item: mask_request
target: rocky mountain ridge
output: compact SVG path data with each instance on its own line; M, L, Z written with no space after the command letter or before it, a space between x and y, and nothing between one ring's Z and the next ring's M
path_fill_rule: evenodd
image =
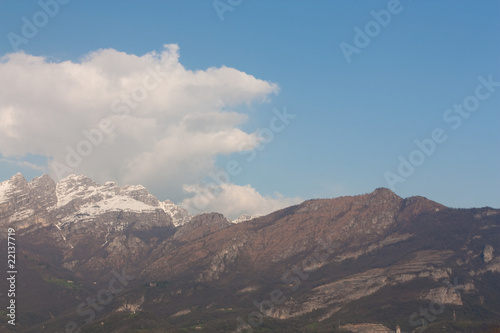
M65 323L72 320L89 332L135 332L136 321L151 332L235 332L256 331L289 332L355 332L372 327L394 330L398 324L404 332L417 332L444 327L453 331L466 332L468 327L494 324L500 313L500 255L500 210L490 208L452 209L422 197L401 198L388 189L381 188L367 194L329 199L315 199L236 224L217 213L207 213L191 216L170 201L160 202L141 186L118 186L114 183L98 184L83 176L71 176L56 184L46 175L28 182L20 175L15 175L10 181L0 183L0 226L17 228L19 283L26 286L19 290L18 300L26 305L20 317L20 328L27 332L64 332ZM112 303L103 305L98 321L85 322L77 309L80 303L93 298L104 288L117 271L134 277L120 295L116 295ZM420 310L432 307L441 311L430 316L422 315ZM58 301L47 305L47 292ZM7 290L0 281L0 297ZM192 325L199 322L200 330Z
M67 223L84 222L101 219L103 215L115 212L134 213L149 213L158 215L156 223L160 225L168 225L179 226L189 221L190 217L187 211L168 200L163 202L159 201L142 186L119 186L112 182L107 182L101 185L84 176L70 175L56 184L48 175L34 178L29 184L19 172L9 180L0 183L0 218L9 215L8 223L13 223L22 229L25 225L23 222L35 215L51 216L59 221L59 227ZM0 220L5 224L5 220Z

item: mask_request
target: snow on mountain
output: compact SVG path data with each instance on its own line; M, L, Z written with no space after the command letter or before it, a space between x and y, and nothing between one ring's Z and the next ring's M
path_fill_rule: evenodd
M84 176L70 175L57 184L56 189L58 202L55 208L59 208L72 203L77 203L78 207L77 216L85 216L87 220L106 213L118 211L140 213L153 213L158 209L162 209L167 215L171 217L174 226L179 226L189 221L190 217L187 211L170 201L161 202L151 194L147 190L143 185L136 185L118 186L116 183L109 181L101 185Z
M28 220L41 209L65 223L93 220L106 213L117 212L142 213L153 214L159 209L164 211L171 219L174 226L179 227L190 221L192 217L187 210L175 204L171 200L160 201L154 196L142 185L133 185L119 186L114 182L110 181L100 184L83 175L70 175L56 183L47 175L35 178L29 184L19 172L10 179L0 183L0 217L4 212L9 222ZM245 214L232 221L232 223L240 223L262 216Z
M180 226L189 221L191 217L185 209L178 206L168 200L161 202L140 185L119 186L113 182L109 181L102 185L83 175L70 175L60 181L56 184L47 174L34 179L29 184L19 172L9 180L0 183L0 213L5 212L9 222L29 219L34 214L36 209L43 209L65 223L76 221L94 220L99 216L112 212L122 212L155 214L157 210L163 210L172 220L173 226Z
M93 200L97 200L102 197L101 194L103 194L99 185L88 178L84 176L70 175L62 180L56 185L56 189L57 203L52 209L60 208L64 206L76 199L85 200L85 201L95 199Z
M10 191L11 191L12 186L9 180L6 181L1 183L0 184L0 203L2 203L8 201Z
M171 201L169 200L165 200L167 201L160 202L160 207L169 215L170 215L173 221L175 227L176 226L177 227L185 224L191 220L191 217L186 209L176 205Z
M18 211L9 217L9 222L13 222L26 219L34 215L34 213L35 213L33 209L27 208L29 209L26 209Z
M34 210L29 205L31 194L31 187L22 175L23 174L18 173L8 180L0 183L0 221L3 216L9 222L24 220L34 215Z
M160 207L154 207L128 197L118 195L113 197L96 202L88 203L80 206L78 211L73 215L80 216L85 216L84 220L91 220L101 215L111 212L122 212L145 213L153 213ZM64 218L63 221L66 222L73 220L73 216L71 215Z
M0 203L3 203L9 201L9 198L15 195L21 194L23 186L26 182L24 178L21 173L18 173L15 175L9 180L0 183Z

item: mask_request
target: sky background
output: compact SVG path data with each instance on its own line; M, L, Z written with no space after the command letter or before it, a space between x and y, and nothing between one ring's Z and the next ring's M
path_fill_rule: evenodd
M121 184L142 184L161 200L170 199L194 212L219 211L232 218L244 213L264 213L305 200L368 193L379 187L390 187L402 198L418 194L452 207L500 207L500 87L479 88L490 95L455 129L443 117L449 109L474 95L481 78L500 82L500 2L494 0L400 1L386 26L373 33L368 44L346 58L340 46L344 42L355 47L356 30L374 26L372 11L386 10L392 1L219 1L219 6L231 9L218 13L212 1L105 1L73 0L54 8L54 1L42 0L52 15L46 15L38 1L0 1L0 182L21 171L27 180L48 172L56 181L71 172L54 172L53 162L66 166L67 147L74 149L86 138L82 132L97 128L104 118L114 126L76 167L70 167L72 173L86 175L99 182L113 180ZM417 148L415 141L428 139L435 128L442 128L446 137L423 162L391 186L387 180L387 172L399 177L400 155L407 160ZM121 96L144 90L144 81L151 87L144 98L124 112ZM209 176L238 169L220 185ZM286 124L272 119L285 111L291 115ZM24 26L38 22L36 33ZM151 71L156 72L159 81L152 80Z

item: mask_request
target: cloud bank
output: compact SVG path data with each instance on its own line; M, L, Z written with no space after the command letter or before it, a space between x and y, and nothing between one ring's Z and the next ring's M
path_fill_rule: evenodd
M6 55L0 59L0 151L5 158L35 154L45 156L50 160L45 169L57 180L70 173L85 174L100 182L112 180L125 184L142 184L162 199L169 198L192 209L192 203L200 193L196 189L206 176L213 169L216 156L242 151L257 143L256 133L246 133L238 127L248 119L248 114L234 112L235 107L267 102L271 96L280 90L277 84L259 79L232 68L224 67L193 71L185 69L179 61L179 49L176 44L165 45L161 52L152 52L139 56L105 48L88 54L78 62L66 61L58 62L20 52ZM232 217L241 213L264 213L295 202L299 199L286 199L278 194L272 197L261 195L250 186L224 184L207 205L207 210L216 210Z

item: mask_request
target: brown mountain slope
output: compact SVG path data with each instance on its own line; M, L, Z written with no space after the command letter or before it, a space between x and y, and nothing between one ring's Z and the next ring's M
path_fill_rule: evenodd
M200 331L192 325L197 322L206 332L242 331L245 327L255 330L279 332L310 331L324 332L341 331L338 324L383 324L392 329L398 324L404 330L413 331L425 321L429 329L438 324L464 333L470 327L493 324L500 313L500 290L498 282L500 275L500 209L451 209L422 197L400 198L388 189L378 189L368 194L330 199L310 200L240 224L232 224L219 213L199 214L182 226L173 227L169 216L153 207L143 213L139 211L105 212L95 218L76 216L93 199L85 192L69 206L54 210L43 208L54 204L54 197L49 204L39 203L26 186L18 186L15 199L3 206L1 224L7 227L16 211L13 202L20 207L36 206L29 218L13 224L17 229L19 284L19 331L48 332L63 332L66 322L73 321L90 332L140 332L140 326L151 332ZM118 273L133 276L120 293L114 294L111 302L94 311L96 316L87 323L78 306L109 288L109 284ZM130 190L142 202L156 203L144 189L114 189L118 193ZM437 316L421 317L419 308L429 308L429 301L443 309ZM46 179L46 191L53 191L54 186ZM453 321L453 309L461 320ZM27 191L30 200L23 199L23 191ZM135 321L129 321L127 316L134 316ZM1 282L2 293L7 287Z

